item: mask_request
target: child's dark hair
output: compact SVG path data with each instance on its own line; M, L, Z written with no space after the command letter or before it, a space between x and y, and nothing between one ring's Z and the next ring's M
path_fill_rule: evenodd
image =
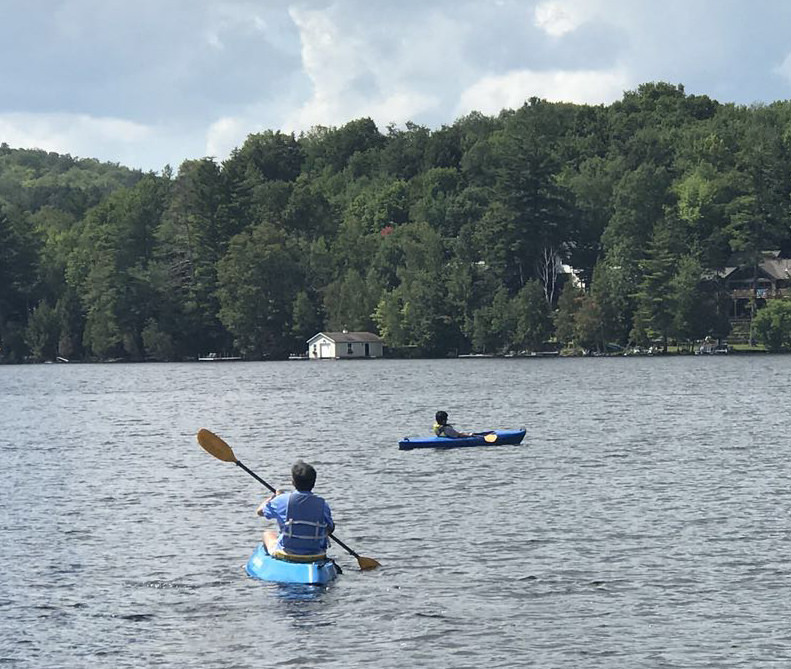
M313 466L299 459L292 467L292 481L295 487L299 491L311 491L314 486L316 478L316 471Z

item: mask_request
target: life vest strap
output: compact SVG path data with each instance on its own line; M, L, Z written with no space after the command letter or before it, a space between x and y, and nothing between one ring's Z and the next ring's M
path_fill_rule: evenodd
M285 524L283 532L288 537L300 539L320 539L326 537L326 523L301 520L288 519ZM295 526L303 526L303 531L313 531L309 534L299 533Z

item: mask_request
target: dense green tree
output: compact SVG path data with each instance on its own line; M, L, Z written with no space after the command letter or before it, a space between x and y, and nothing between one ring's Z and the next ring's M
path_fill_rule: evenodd
M603 325L605 321L600 304L593 295L587 294L580 299L578 308L574 316L574 343L585 351L605 351L608 343Z
M680 256L670 288L672 319L670 330L671 336L679 340L691 342L709 337L721 339L727 336L730 329L727 313L727 306L723 301L723 296L729 302L728 298L722 294L717 283L709 280L705 280L703 266L694 254Z
M637 260L621 247L615 247L598 262L594 270L590 293L596 306L595 313L600 320L596 328L604 343L615 343L623 347L628 343L635 309L635 294L640 275Z
M220 307L216 293L218 286L216 265L227 249L229 241L238 231L238 225L228 219L228 210L224 204L229 196L220 168L209 158L183 162L176 177L169 185L169 197L156 232L155 266L151 268L149 277L161 307L154 316L158 329L168 334L181 354L191 358L213 351L222 351L231 348L231 339L218 317Z
M458 171L452 168L433 168L424 172L413 180L415 194L412 199L412 205L410 211L411 220L426 222L433 228L439 231L443 236L452 237L458 233L458 228L454 224L458 221L448 218L450 206L461 187L461 177Z
M541 350L543 344L549 337L552 331L552 322L549 307L542 285L536 280L531 280L524 286L514 298L511 310L515 317L514 347L519 350L524 349L531 351Z
M496 292L490 305L482 306L475 311L474 316L472 341L474 350L480 353L501 353L507 351L515 340L516 319L512 309L511 299L506 289L502 288Z
M383 293L372 317L381 335L389 347L395 349L410 346L410 341L405 328L404 311L404 302L399 290L390 290Z
M24 213L14 208L0 206L0 359L18 363L24 358L26 351L23 334L28 314L28 307L31 303L37 280L36 271L37 246L30 230Z
M515 294L534 274L545 248L563 249L568 239L572 218L572 195L556 176L561 171L557 148L563 128L559 119L551 114L551 107L542 101L533 99L508 120L498 140L498 154L501 161L496 188L500 205L496 210L492 207L486 221L487 226L491 225L498 240L494 247L499 257L492 258L496 265L501 265L503 283ZM491 232L488 237L493 241Z
M450 303L446 300L443 276L446 265L446 252L439 234L425 223L415 223L398 227L385 240L386 245L398 245L398 252L403 260L396 273L397 286L384 294L379 300L375 319L380 325L384 323L389 332L403 333L409 343L429 355L441 355L458 348L461 326L459 315L450 313ZM397 325L394 321L397 317L401 320Z
M337 218L330 203L320 190L311 184L308 178L304 175L299 177L290 193L282 214L282 220L275 217L260 219L273 221L281 220L286 231L293 234L303 235L310 239L315 239L322 236L335 236L338 225Z
M635 296L641 328L636 330L636 338L643 340L661 338L666 351L676 309L673 280L676 276L681 240L677 235L678 230L674 219L657 224L645 258L640 261L641 279Z
M701 161L676 181L671 188L676 198L675 211L678 218L687 228L686 238L699 248L702 261L709 268L720 268L726 266L730 253L727 236L722 227L722 223L726 216L726 206L733 196L733 188L728 174L722 174L709 162Z
M59 298L55 307L60 326L58 345L58 355L68 359L82 356L83 350L82 346L83 336L84 320L80 302L75 290L68 285Z
M220 318L223 324L233 336L237 350L249 359L285 358L294 347L293 324L293 307L302 279L301 269L283 233L270 224L262 223L248 232L241 233L232 239L228 252L218 263Z
M771 352L786 352L791 351L791 300L773 300L755 316L753 324L758 340Z
M78 245L69 257L66 272L66 279L80 297L86 318L83 342L89 351L101 358L127 355L135 360L143 357L142 330L157 304L155 293L148 279L148 265L153 260L155 242L154 233L164 209L166 192L165 184L152 176L147 176L130 189L116 191L105 202L91 210L82 222Z
M489 117L475 112L434 130L411 123L380 132L370 118L354 119L340 128L316 127L300 136L269 130L251 135L220 165L211 158L184 161L175 176L168 166L158 175L42 151L15 150L0 144L0 360L5 362L48 357L142 360L193 359L201 353L238 350L248 357L281 356L303 349L305 339L321 329L378 329L390 345L422 356L535 348L554 334L558 341L592 351L623 345L727 336L732 309L719 278L727 267L753 268L753 307L759 315L758 266L772 250L791 257L791 101L742 107L688 94L680 84L646 82L608 107L530 100L520 108ZM561 292L560 264L570 264L585 287Z
M342 277L328 285L324 290L323 307L327 317L327 327L332 331L348 330L353 331L366 331L373 328L372 317L378 302L379 294L371 290L363 277L354 269L349 269Z
M604 250L608 251L617 246L634 259L642 258L651 239L655 224L664 219L666 206L672 202L668 189L672 183L671 176L665 167L658 167L650 163L641 163L633 170L625 173L615 186L612 201L612 216L601 238Z
M573 198L577 219L575 241L568 245L569 261L578 272L584 282L590 284L593 277L593 269L601 254L602 236L613 214L613 192L616 184L621 177L621 161L616 159L607 159L600 156L592 156L581 163L578 168L564 168L559 178L568 188Z
M142 332L142 340L148 359L160 361L167 361L174 360L176 356L175 348L173 338L168 332L162 330L154 318L150 318L145 325Z
M94 159L75 159L70 156L40 150L14 149L9 148L0 152L0 200L31 213L45 207L57 210L74 218L79 218L90 208L98 204L111 193L118 189L133 187L142 176L141 172L110 163L101 163Z
M249 135L241 147L233 151L231 157L226 161L225 169L238 169L245 179L251 182L270 181L294 181L300 174L304 157L303 151L293 134L288 134L268 130L263 132Z
M397 179L408 180L419 174L426 167L424 158L431 135L430 129L407 121L404 129L400 129L393 125L388 127L387 140L381 148L381 168L386 175Z
M44 300L34 309L28 318L25 339L35 360L39 361L54 360L57 354L60 331L60 324L57 312Z
M295 340L296 351L304 351L305 343L319 331L322 329L323 323L321 311L315 302L306 291L300 291L294 300L292 318L292 330Z
M305 170L310 173L316 173L328 168L336 172L343 170L356 154L361 154L381 148L385 143L385 138L378 130L374 122L369 117L351 121L340 128L332 128L317 126L299 136L299 142L305 157Z
M574 341L575 333L575 323L576 315L580 308L585 294L583 290L569 281L563 288L559 297L556 311L554 312L553 317L556 338L562 345L567 346L571 345Z

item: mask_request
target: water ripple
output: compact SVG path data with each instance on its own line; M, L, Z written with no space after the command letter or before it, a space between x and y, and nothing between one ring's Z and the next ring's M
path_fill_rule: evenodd
M647 359L372 361L367 363L237 363L226 365L61 365L0 367L4 484L0 499L0 663L16 667L258 667L268 658L288 666L581 667L776 667L791 661L791 635L788 631L791 539L791 471L788 466L789 419L780 393L791 370L788 356ZM276 487L288 486L290 464L299 456L314 462L319 472L317 491L332 500L339 539L384 567L365 573L339 545L332 548L345 574L327 588L293 588L253 581L241 569L265 525L253 513L268 491L236 466L217 461L197 446L195 432L205 426L223 436L246 465ZM521 446L399 452L395 444L404 435L425 433L440 407L463 429L528 426L528 438Z

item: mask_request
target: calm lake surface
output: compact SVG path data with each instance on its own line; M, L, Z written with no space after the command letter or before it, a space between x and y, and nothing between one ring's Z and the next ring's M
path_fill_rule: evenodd
M791 356L736 356L648 358L317 361L249 363L0 366L0 665L15 667L540 667L544 668L785 667L791 663L791 504L789 391ZM197 445L195 434L203 426L224 437L244 464L274 486L286 487L292 462L300 456L318 468L317 491L333 506L337 537L360 554L378 559L383 567L364 574L338 545L331 550L346 572L326 589L301 590L252 580L242 569L267 523L253 514L267 491L241 468L214 459ZM523 445L399 452L399 438L429 433L435 411L443 407L459 430L527 427Z

